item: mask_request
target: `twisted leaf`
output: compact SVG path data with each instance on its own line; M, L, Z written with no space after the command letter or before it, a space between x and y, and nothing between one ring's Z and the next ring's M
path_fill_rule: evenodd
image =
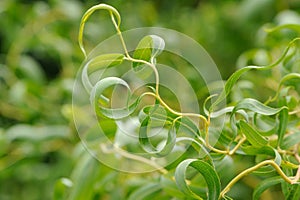
M139 131L139 141L143 149L147 152L153 154L155 154L160 157L163 156L164 156L170 153L175 145L176 141L176 130L174 126L174 125L169 129L167 139L165 144L163 148L162 149L158 149L152 145L152 144L148 135L148 132L149 126L151 122L151 119L148 115L142 122Z
M90 99L91 103L93 106L97 115L102 115L108 118L113 119L121 119L126 117L133 113L137 107L143 95L138 98L131 104L123 108L106 108L100 105L98 101L98 100L102 95L105 89L106 89L114 85L121 85L127 88L128 90L128 102L131 96L130 93L130 89L128 84L123 80L117 77L108 77L103 79L96 83L96 84L93 88L90 95Z
M179 189L185 194L189 197L197 199L202 199L200 196L193 192L187 184L185 179L186 175L187 168L190 166L196 169L204 178L207 184L208 188L208 195L207 199L210 200L214 200L218 199L221 191L221 187L219 178L216 172L213 167L209 164L203 161L195 159L187 159L180 163L177 167L175 173L175 177L176 183Z
M162 52L165 46L165 42L164 41L161 37L154 35L148 35L141 39L134 52L133 57L134 59L143 60L149 62L154 63L154 59ZM143 63L139 62L133 62L132 66L135 71L136 71L140 70L139 66L143 65Z
M300 40L300 38L295 38L295 39L291 41L285 49L282 55L273 63L269 65L263 66L247 66L238 70L230 76L228 80L227 80L224 88L220 95L219 95L217 99L212 105L210 108L210 112L211 111L220 103L226 98L235 84L242 74L252 69L261 70L267 70L272 68L276 66L283 61L286 56L287 55L289 50L296 41Z
M240 120L239 122L239 126L241 130L244 134L249 142L255 147L262 147L268 144L268 141L263 137L253 128L246 122L244 120Z
M260 102L254 99L250 98L246 98L246 99L241 100L234 108L231 114L231 115L230 119L232 128L236 131L236 126L235 128L236 120L234 115L237 111L242 110L248 110L252 111L257 114L261 114L267 116L269 116L277 114L281 111L283 110L287 110L287 107L283 106L279 108L274 108L267 106ZM247 119L249 117L245 116L243 116Z
M82 82L87 92L89 92L92 90L93 86L89 79L89 74L101 69L111 67L118 65L122 63L124 59L124 55L122 54L102 54L104 55L100 55L90 60L84 65L81 76L82 80ZM108 99L104 96L99 97L107 103L108 101Z

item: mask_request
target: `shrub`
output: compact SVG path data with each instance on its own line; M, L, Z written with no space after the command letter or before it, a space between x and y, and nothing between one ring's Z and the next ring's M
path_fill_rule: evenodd
M265 42L264 48L247 51L238 60L238 70L229 77L220 93L206 96L202 112L196 113L179 112L164 100L160 82L159 65L157 61L167 45L159 35L147 35L142 38L133 52L128 51L125 39L120 29L121 17L116 9L106 4L99 4L89 9L82 18L79 34L79 44L86 58L79 76L82 86L86 91L91 104L90 105L97 118L97 125L92 124L88 133L81 134L79 126L79 134L92 156L96 157L102 161L108 157L103 163L116 162L114 166L128 164L133 170L144 171L133 166L138 162L143 163L140 167L149 165L144 174L127 174L112 170L98 163L88 154L83 153L72 177L74 183L69 192L71 199L115 198L138 199L149 199L155 197L162 199L232 199L243 199L251 191L253 199L259 199L263 194L265 198L275 198L272 194L263 192L272 188L277 190L277 197L282 196L286 199L299 199L300 195L299 176L300 178L299 161L300 122L299 91L300 70L298 49L300 25L286 24L275 27L265 27L265 32L260 34L261 40ZM118 35L123 54L118 51L99 54L95 51L87 57L82 40L85 22L95 10L107 10ZM130 85L120 77L113 75L101 75L100 80L91 78L93 73L115 67L121 70L125 62L130 63L135 73L145 72L147 76L153 76L156 83L147 85L140 93L128 93L128 98L123 108L112 108L109 104L113 87L119 85L130 92ZM125 118L136 116L138 129L132 129L137 139L132 141L127 134L120 136L120 122ZM71 186L70 182L63 178L56 186L55 194L57 198L63 196L64 185ZM75 118L82 117L85 111L75 105L73 109ZM160 131L156 138L151 135L151 131L159 127ZM142 100L152 97L152 104L145 105ZM220 129L216 128L223 119L225 125ZM133 127L137 126L133 120L126 125ZM122 146L122 140L130 141ZM102 136L97 135L101 128ZM216 140L214 146L211 140ZM120 166L120 170L127 171ZM165 163L160 163L165 158Z

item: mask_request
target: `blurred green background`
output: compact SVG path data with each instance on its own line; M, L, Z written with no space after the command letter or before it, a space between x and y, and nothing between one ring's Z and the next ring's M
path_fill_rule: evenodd
M29 199L53 199L54 187L59 194L61 184L68 185L67 179L59 179L63 177L71 178L75 184L84 181L84 177L80 179L74 171L82 170L77 164L82 161L83 148L81 145L74 126L71 112L72 94L72 89L75 76L84 58L77 44L77 34L82 14L91 6L101 2L110 4L119 10L122 17L121 29L126 30L148 26L158 26L177 30L195 39L206 49L216 63L225 80L236 68L236 62L240 54L249 49L265 46L258 38L262 26L267 23L278 24L287 23L287 20L299 20L300 4L299 0L200 0L188 0L184 1L176 0L112 0L108 1L58 0L39 1L29 0L0 0L0 196L0 200ZM107 14L95 13L86 27L85 34L87 49L91 50L96 44L115 33ZM120 199L119 194L126 193L125 188L120 188L114 193L114 186L122 183L117 182L125 179L127 175L117 173L101 165L103 173L98 177L110 174L111 178L121 176L115 182L98 184L100 195L93 199ZM82 199L89 199L88 188Z

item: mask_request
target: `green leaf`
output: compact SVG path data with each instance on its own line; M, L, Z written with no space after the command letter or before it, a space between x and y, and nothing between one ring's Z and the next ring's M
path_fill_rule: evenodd
M277 26L273 28L265 28L265 32L266 31L270 33L278 31L284 29L289 29L297 31L300 33L300 25L298 24L282 24L284 25Z
M66 199L66 191L67 189L72 187L73 186L73 182L69 179L65 178L60 178L60 179L56 181L54 188L53 200L62 200Z
M284 182L284 180L279 176L275 176L277 177L272 177L264 180L257 186L256 186L254 191L253 194L253 200L259 200L260 197L264 191L271 187L280 183Z
M291 96L287 96L285 97L286 99L286 103L289 110L292 110L296 108L300 103L297 97Z
M272 57L271 56L270 52L264 49L251 49L243 53L239 56L236 64L238 68L241 68L247 65L247 64L250 61L254 62L254 64L259 65L264 65L270 62Z
M282 87L282 85L287 84L285 83L293 79L299 79L300 81L300 74L298 73L290 73L286 75L280 80L280 81L276 94L272 99L271 101L273 101L278 98L279 95L281 91ZM286 90L289 90L289 88L286 88Z
M279 115L279 121L280 119L279 124L278 134L277 147L278 145L281 149L282 147L283 138L286 132L286 130L288 123L288 118L289 116L288 111L289 110L285 109L281 111Z
M272 68L276 66L283 61L287 54L288 54L289 50L300 38L296 38L292 40L285 49L281 56L273 63L269 65L263 66L247 66L243 68L240 69L232 74L226 82L225 86L223 90L214 103L211 105L210 110L211 111L220 103L226 98L237 81L241 76L242 75L246 72L253 69L260 70L267 70Z
M288 194L286 198L288 200L299 200L300 198L300 185L298 184L296 185L290 185L290 189Z
M93 86L91 82L90 83L89 74L90 74L100 69L111 67L118 65L122 63L124 59L124 55L122 54L103 54L91 59L84 65L81 76L83 85L84 85L85 89L89 92L92 90ZM108 102L108 99L102 95L101 98L104 102Z
M165 156L166 155L170 153L174 147L176 142L176 130L174 126L174 125L169 129L167 139L163 148L159 149L153 146L148 135L148 131L149 127L148 127L151 122L151 119L148 115L142 122L139 131L139 141L142 147L145 151L149 153L154 154L159 157Z
M267 140L263 137L253 128L246 122L244 120L240 120L239 122L239 126L241 130L244 134L249 142L255 147L260 147L264 146L268 144L268 140Z
M200 133L199 129L196 125L190 118L186 117L182 117L179 122L179 120L177 120L177 124L176 129L179 129L177 130L186 134L184 135L187 135L191 137L200 136L201 136Z
M103 54L91 59L88 63L87 65L88 69L88 74L90 74L100 69L111 67L118 65L122 63L124 59L124 55L122 54Z
M283 194L284 194L286 200L287 198L288 200L288 195L289 197L291 192L294 188L294 185L292 185L286 182L282 182L281 186ZM294 173L293 168L282 168L283 172L287 175L286 176L290 177L294 176ZM293 158L292 160L291 156L285 155L283 155L284 160L290 162L292 162Z
M101 116L102 115L108 118L113 119L121 119L126 117L133 113L137 107L143 95L136 99L133 103L122 108L107 108L100 105L98 99L100 99L104 91L108 88L115 85L121 85L128 89L128 97L127 101L128 103L131 96L129 85L123 80L117 77L108 77L103 79L102 79L96 83L91 92L90 97L91 104L92 104L95 110L96 114Z
M255 99L249 98L247 98L242 100L233 108L235 109L231 112L234 113L238 110L243 109L249 110L259 114L270 116L270 115L274 115L280 112L281 110L286 109L286 107L276 108L274 108L267 106Z
M250 98L246 98L246 99L241 100L234 108L231 114L231 115L230 119L232 128L233 128L235 132L236 130L235 124L236 122L234 114L238 112L240 110L248 110L252 111L257 114L260 114L268 116L274 115L285 109L287 109L288 108L284 106L279 108L274 108L267 106L260 102L254 99ZM247 119L249 117L245 116L243 116Z
M296 132L286 135L285 136L283 139L281 146L282 149L288 149L293 146L297 144L298 142L299 144L300 138L300 131L296 131Z
M191 190L187 184L185 178L186 180L186 172L188 167L190 166L196 169L204 178L207 184L208 188L208 195L207 199L210 200L214 200L218 199L221 191L221 187L219 178L216 172L213 167L209 164L203 161L195 159L187 159L180 163L177 167L175 173L175 177L176 183L179 189L185 194L189 197L197 199L202 199L202 198Z
M258 147L259 148L252 146L242 146L242 150L248 155L266 155L274 157L275 164L276 163L279 167L281 164L281 160L282 160L281 156L278 152L277 150L270 146L266 146Z
M255 113L253 117L253 123L256 127L256 129L261 135L266 136L270 136L277 132L278 128L278 124L276 118L272 118L264 115L260 115L256 113Z
M299 79L300 81L300 74L298 73L290 73L286 75L281 79L280 83L280 87L281 86L288 81L292 79Z
M163 50L165 46L165 42L164 41L161 37L154 35L148 35L141 39L134 52L133 57L134 59L143 60L151 63L154 64L154 60ZM133 62L133 64L132 65L134 70L136 71L140 70L139 66L143 65L143 63L139 62Z
M216 118L221 116L227 113L231 113L233 111L234 107L232 106L228 107L226 107L220 110L210 113L210 117L212 118Z
M158 183L150 183L146 185L141 187L133 192L129 197L128 200L143 200L147 197L155 193L160 191L161 189L161 185Z
M168 116L169 112L168 114L169 111L168 111L164 108L160 106L159 105L157 102L156 104L149 106L147 106L143 107L139 113L139 121L142 122L146 117L150 117L155 121L162 123L172 123L173 119ZM168 121L168 122L165 121L169 120Z
M161 176L160 181L161 186L164 192L165 192L170 195L170 196L179 198L180 199L184 199L185 195L179 190L175 182L175 181L170 178L165 176Z
M70 192L69 199L75 200L79 200L94 199L92 198L95 192L94 190L94 186L100 174L100 165L98 160L97 160L88 153L87 153L78 161L78 165L75 168L71 176L72 177L71 179L74 183L72 188Z
M34 126L22 124L18 124L18 125L13 126L6 131L6 136L9 141L19 140L24 141L35 142L37 143L50 140L59 139L69 139L70 137L70 131L68 127L66 126L59 125L39 126Z
M177 137L176 140L177 143L182 142L189 142L191 146L198 154L197 158L202 158L202 160L206 162L212 166L214 166L214 164L212 158L206 148L196 140L194 138L188 137ZM188 153L186 154L189 156L191 156Z

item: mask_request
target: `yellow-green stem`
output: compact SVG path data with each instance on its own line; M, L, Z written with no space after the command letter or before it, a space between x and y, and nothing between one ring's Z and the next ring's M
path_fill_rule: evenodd
M229 182L227 186L224 188L220 194L219 199L222 199L225 195L231 188L237 182L242 178L245 176L258 169L265 165L271 165L285 181L291 184L297 183L296 182L297 180L292 179L286 176L279 166L274 162L276 161L270 160L266 160L262 162L261 162L256 165L245 170L239 174Z

